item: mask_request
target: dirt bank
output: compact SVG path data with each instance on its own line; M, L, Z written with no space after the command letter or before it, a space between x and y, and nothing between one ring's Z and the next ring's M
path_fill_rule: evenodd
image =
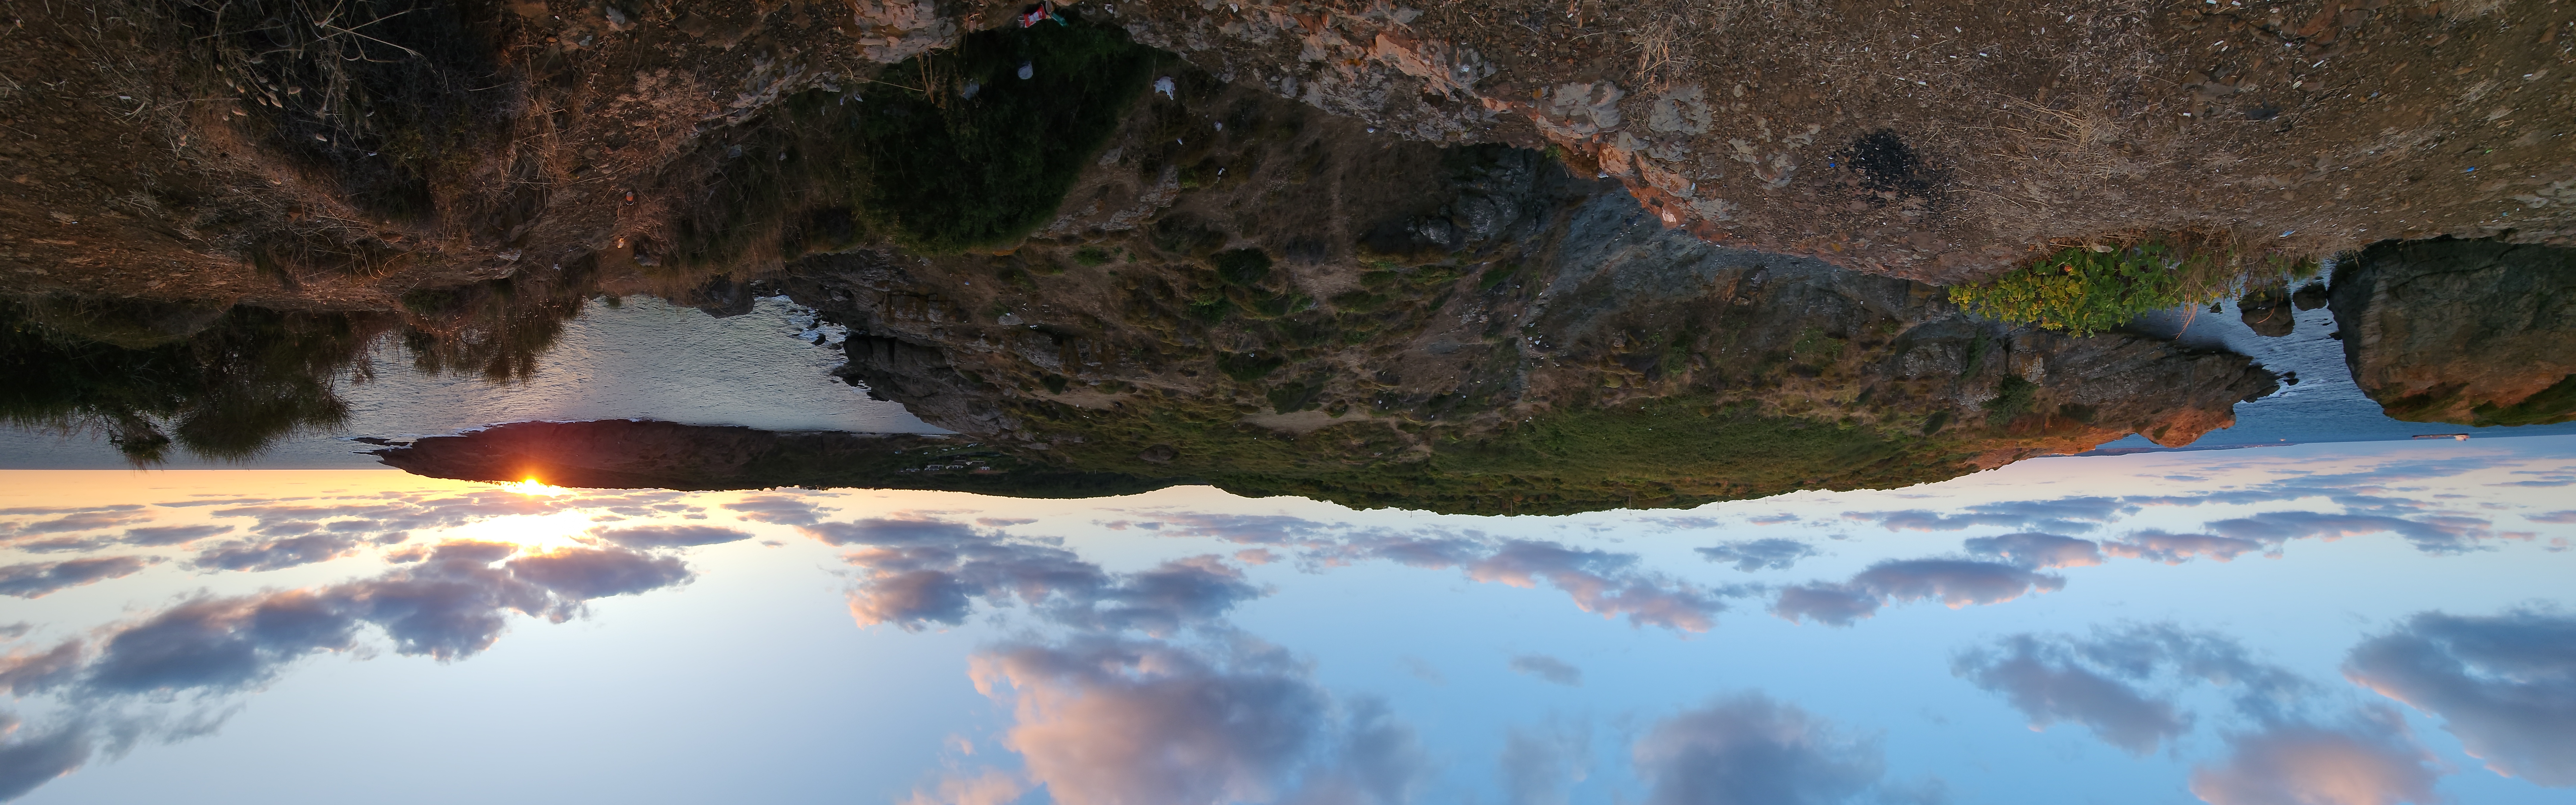
M2282 3L1776 4L1668 0L1628 4L1511 2L1410 7L1380 3L1074 4L1075 16L1163 47L1225 81L1353 119L1377 139L1551 147L1579 169L1619 180L1658 219L1718 244L1807 256L1865 271L1946 282L1998 270L2045 246L2191 232L2251 254L2330 255L2374 240L2448 235L2569 244L2573 12L2567 4L2321 0ZM0 97L0 287L395 310L404 290L596 268L610 283L680 294L705 274L761 270L778 256L754 250L683 268L669 252L729 226L741 151L781 125L799 97L853 105L895 99L904 87L962 91L937 71L882 75L888 67L1007 25L1016 4L953 2L762 3L740 7L386 0L324 15L296 2L13 4ZM1134 81L1110 66L1081 63L1079 80Z

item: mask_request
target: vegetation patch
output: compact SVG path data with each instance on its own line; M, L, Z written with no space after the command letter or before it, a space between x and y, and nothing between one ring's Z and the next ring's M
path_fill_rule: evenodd
M2142 315L2186 305L2207 305L2244 292L2246 288L2281 283L2314 275L2315 261L2270 257L2251 262L2225 248L2183 248L2164 241L2149 242L2102 252L2086 247L2064 249L2040 261L1983 283L1949 287L1948 299L1974 315L2015 325L2032 325L2084 337L2122 326Z
M875 237L920 253L945 254L1013 245L1050 219L1091 156L1106 143L1164 55L1131 41L1116 27L1080 23L982 31L966 36L958 47L900 62L846 92L812 90L780 101L767 120L723 146L712 144L673 182L707 182L712 203L695 205L677 227L677 254L690 264L718 265L774 247L784 256L848 248ZM1110 257L1100 251L1077 261Z
M1217 362L1218 369L1228 377L1242 383L1255 383L1284 365L1287 359L1277 355L1262 356L1254 353L1218 353Z
M1995 428L2001 428L2033 410L2036 400L2037 385L2017 376L2007 376L1998 384L1996 396L1985 402L1988 425Z

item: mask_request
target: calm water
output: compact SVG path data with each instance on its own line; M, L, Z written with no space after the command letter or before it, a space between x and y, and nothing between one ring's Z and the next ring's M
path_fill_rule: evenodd
M368 445L349 441L349 436L400 437L449 433L503 422L641 418L710 425L741 425L777 430L841 430L867 432L943 433L889 402L875 400L828 374L843 361L838 345L846 329L813 321L810 313L777 296L758 300L750 314L722 318L646 296L635 296L614 307L592 300L539 359L536 373L526 382L496 383L468 374L425 375L412 369L403 351L389 340L374 351L375 378L337 386L351 413L344 427L282 439L257 458L236 464L174 453L168 467L314 468L376 466ZM114 468L128 465L97 431L62 433L0 424L0 468Z
M519 490L369 470L0 473L13 730L0 756L0 791L28 802L1670 802L2565 802L2576 775L2570 574L2576 571L2576 437L2320 445L2039 459L1938 484L1879 492L1805 492L1689 510L1511 518L1372 511L1184 486L1131 497L1050 502L925 492Z

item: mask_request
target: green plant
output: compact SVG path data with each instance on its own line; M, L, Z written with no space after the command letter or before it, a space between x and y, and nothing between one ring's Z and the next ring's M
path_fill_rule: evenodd
M1264 356L1254 354L1220 353L1217 359L1218 368L1225 375L1239 382L1250 383L1256 382L1285 364L1286 360L1278 355Z
M1273 261L1265 252L1257 249L1236 249L1217 253L1210 258L1220 280L1230 285L1245 287L1256 286L1269 277Z
M2097 252L2082 248L2063 249L2048 259L1981 284L1949 287L1948 299L1973 314L2013 324L2029 324L2082 336L2117 328L2142 314L2172 308L2193 300L2185 298L2180 277L2168 250L2156 243L2109 252Z
M2181 240L2151 240L2124 248L2082 247L2063 249L2042 260L1986 282L1948 287L1948 299L1974 315L2016 325L2030 325L2086 337L2118 327L2144 314L2189 305L2216 305L2220 300L2243 294L2247 288L2275 285L2315 276L2319 265L2312 259L2276 254L2249 255L2229 245L2181 245Z
M2038 386L2021 377L2008 375L1998 384L1996 396L1984 403L1989 427L2002 427L2034 409Z
M1086 246L1076 251L1073 256L1074 260L1079 264L1088 267L1101 265L1111 261L1112 255L1107 251L1095 246Z

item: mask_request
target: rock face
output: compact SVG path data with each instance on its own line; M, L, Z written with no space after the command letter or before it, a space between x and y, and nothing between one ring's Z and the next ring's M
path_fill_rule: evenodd
M2394 419L2482 426L2555 423L2576 419L2576 311L2576 250L2483 241L2440 240L2377 244L2336 268L2330 301L2355 380Z
M2135 431L2174 446L2231 422L2232 403L2273 390L2274 380L2241 356L2190 352L2159 340L2119 332L2086 339L2012 330L1964 317L1932 285L1838 268L1821 260L1710 245L1637 202L1621 184L1574 174L1534 150L1379 141L1360 126L1248 88L1183 82L1214 93L1193 101L1150 97L1074 183L1060 217L1010 253L929 255L869 249L791 259L775 280L789 296L852 328L844 374L932 422L1025 458L1076 471L1202 479L1244 494L1299 494L1360 505L1523 513L1696 503L1799 489L1903 485L1948 477L2042 453L2079 451Z

